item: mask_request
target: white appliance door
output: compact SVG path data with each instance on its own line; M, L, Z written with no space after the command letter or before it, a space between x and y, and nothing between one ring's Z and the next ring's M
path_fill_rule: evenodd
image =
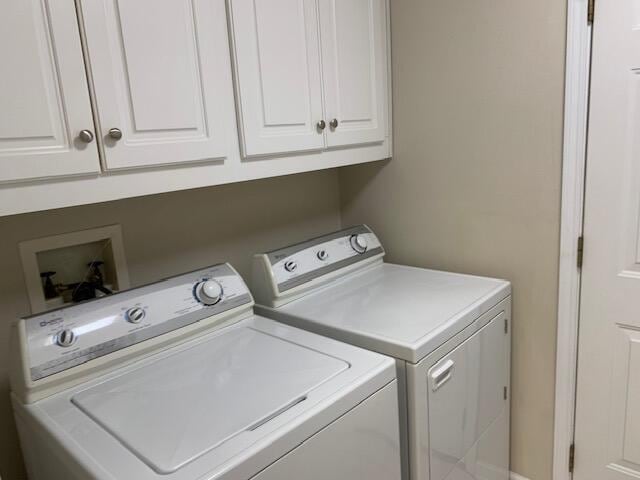
M304 401L310 391L349 368L348 362L249 328L240 328L105 382L74 395L72 402L157 473L169 474L234 438L253 431L279 414Z
M427 377L430 461L430 480L460 480L465 479L506 480L508 473L502 465L491 465L490 454L485 460L477 451L483 449L482 439L507 408L505 388L508 384L509 335L505 333L505 313L501 313L479 331L456 348L430 368ZM508 449L508 423L503 420L504 438L490 441L498 448ZM498 454L496 458L504 458Z

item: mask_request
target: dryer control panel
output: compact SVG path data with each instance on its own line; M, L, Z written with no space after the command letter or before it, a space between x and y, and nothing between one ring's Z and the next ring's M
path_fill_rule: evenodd
M262 254L254 256L254 292L259 303L275 306L277 303L289 301L295 298L295 293L305 289L322 283L323 279L333 278L369 264L383 257L385 252L377 237L367 225L359 225L300 243Z
M17 327L22 330L20 345L23 363L28 367L28 374L33 382L80 365L98 358L210 318L214 326L216 318L237 307L246 306L249 310L253 304L253 299L244 281L229 264L220 264L113 295L21 319Z

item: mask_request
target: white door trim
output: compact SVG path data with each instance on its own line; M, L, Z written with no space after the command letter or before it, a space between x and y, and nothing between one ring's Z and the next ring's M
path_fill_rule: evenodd
M567 36L563 159L562 176L561 234L560 243L556 369L553 480L570 480L572 476L568 469L569 449L574 437L574 426L580 287L581 274L577 264L577 239L582 234L587 133L589 75L590 66L591 30L587 20L588 0L569 0L567 14Z

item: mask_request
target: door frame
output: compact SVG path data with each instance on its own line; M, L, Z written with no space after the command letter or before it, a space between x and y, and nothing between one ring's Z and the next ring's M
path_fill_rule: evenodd
M589 0L568 0L567 11L567 44L565 74L565 97L562 178L561 223L559 266L555 397L553 467L553 480L569 480L573 477L569 469L570 448L574 440L578 339L581 273L578 263L578 238L582 236L583 228L584 195L586 160L592 27L588 20Z

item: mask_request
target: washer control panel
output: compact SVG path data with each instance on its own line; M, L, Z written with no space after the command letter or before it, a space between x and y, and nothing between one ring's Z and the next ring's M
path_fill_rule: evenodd
M35 381L127 347L175 330L243 305L252 306L253 299L244 281L229 264L222 264L174 277L149 285L64 308L40 314L23 319L27 343L20 348L26 348L31 380Z
M360 225L294 245L266 253L272 277L281 293L337 270L366 260L374 256L380 256L384 254L383 248L375 234L365 225Z

